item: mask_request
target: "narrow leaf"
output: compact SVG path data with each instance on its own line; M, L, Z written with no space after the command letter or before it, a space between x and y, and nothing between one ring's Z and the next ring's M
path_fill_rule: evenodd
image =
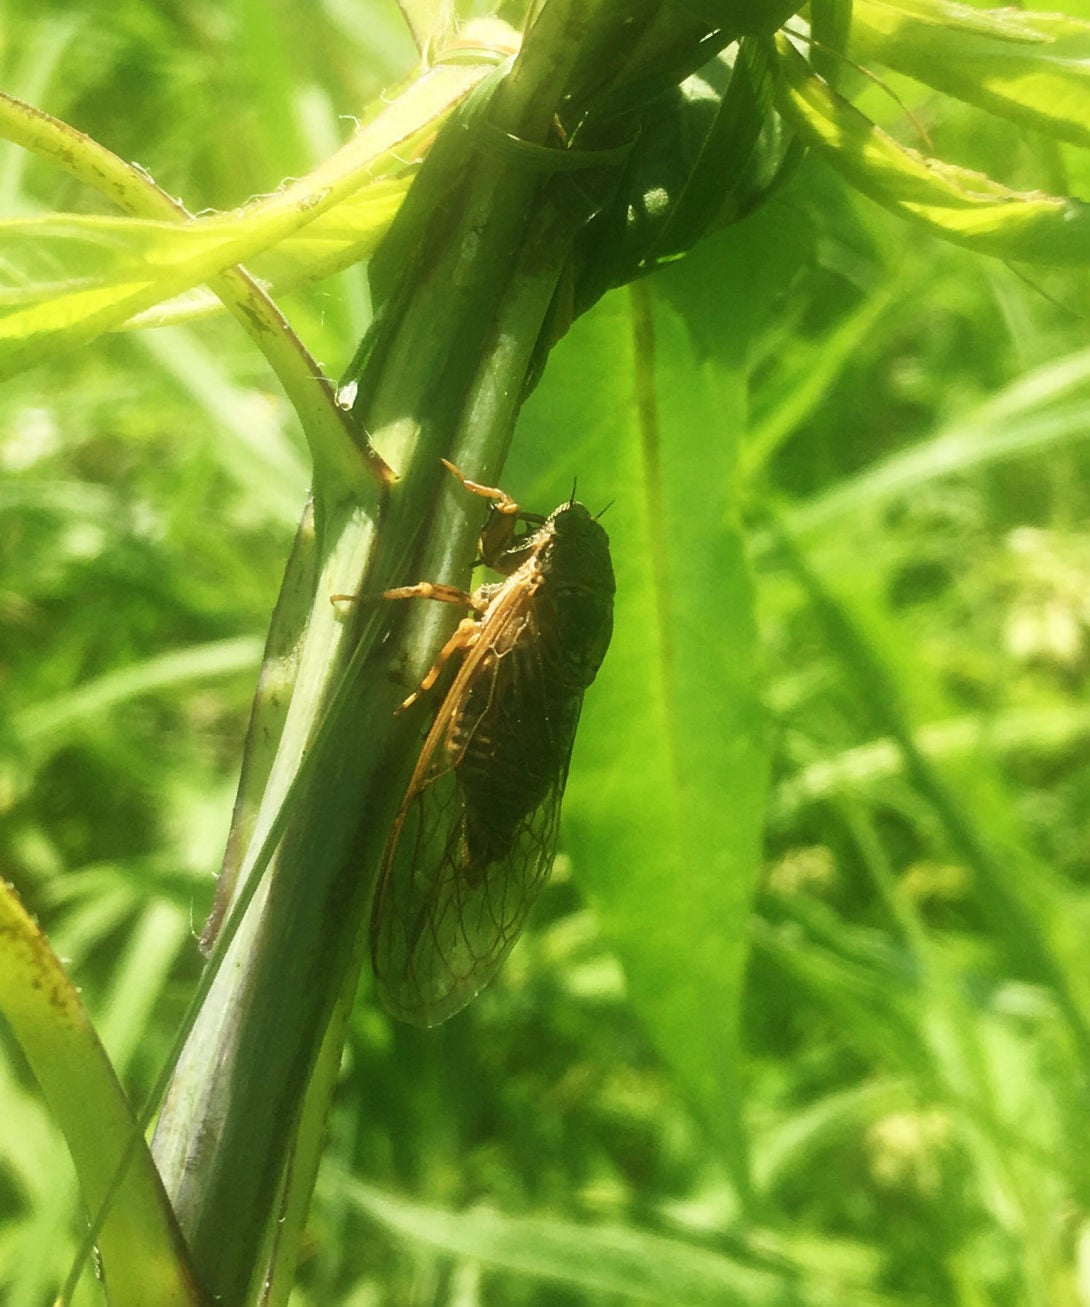
M1013 9L980 12L964 5L932 0L855 0L850 37L850 55L863 62L879 62L943 92L1061 140L1084 146L1090 144L1090 23L1059 13L1028 13Z
M153 250L154 258L132 257L106 280L12 311L0 321L0 376L9 375L44 358L44 348L75 347L116 326L137 313L192 287L298 232L370 182L402 172L405 162L425 147L439 121L489 69L481 66L450 66L433 70L361 127L349 142L305 177L233 214L191 219L182 228L182 240L196 244L181 251L165 233L162 246ZM0 134L45 153L60 153L60 143L50 137L42 141L20 105L0 95ZM89 149L76 132L76 141L65 142L69 150Z
M777 37L783 80L777 106L799 134L854 186L889 210L922 223L940 235L996 257L1055 265L1081 264L1090 260L1090 206L1074 199L1011 190L986 175L926 157L895 142L819 78L786 37Z
M625 969L631 1003L744 1183L744 1153L738 1123L736 1022L752 887L758 863L767 763L755 678L756 651L750 583L730 498L739 394L719 389L700 367L684 325L671 307L640 293L635 298L640 344L633 346L633 324L617 298L605 300L583 319L555 352L552 367L523 417L531 441L552 450L573 430L582 433L569 472L579 472L581 497L617 500L605 518L612 544L617 590L614 642L597 681L588 693L567 796L567 840L576 873ZM642 398L642 422L624 426L635 369Z
M110 1207L97 1238L113 1302L191 1305L204 1301L188 1273L180 1236L160 1180L124 1094L77 993L60 962L10 886L0 880L0 1010L13 1031L67 1140L89 1210L95 1214L109 1196ZM123 1178L115 1185L116 1176L124 1163Z
M626 1226L589 1226L537 1217L509 1217L484 1209L460 1213L408 1203L350 1179L342 1181L353 1203L389 1229L452 1254L558 1284L614 1295L625 1301L716 1307L776 1307L789 1301L795 1307L816 1307L849 1301L861 1307L876 1307L885 1300L860 1286L825 1281L779 1259L775 1265L761 1265L756 1258L729 1256L691 1243Z

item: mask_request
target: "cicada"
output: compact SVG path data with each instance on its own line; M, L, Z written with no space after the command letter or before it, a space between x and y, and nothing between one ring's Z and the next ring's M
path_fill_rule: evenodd
M481 562L504 578L470 593L427 581L387 592L385 599L421 597L462 604L471 612L460 624L427 677L402 708L432 688L449 658L461 660L424 741L386 847L372 910L370 945L379 996L391 1014L417 1025L434 1026L460 1010L491 980L519 935L555 857L561 804L584 693L594 679L611 639L615 583L606 531L574 496L545 517L523 513L505 492L473 482L447 463L468 491L493 501L480 541Z

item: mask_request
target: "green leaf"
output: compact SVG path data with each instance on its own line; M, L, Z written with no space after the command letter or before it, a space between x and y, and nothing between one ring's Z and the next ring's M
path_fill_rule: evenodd
M60 962L10 886L0 880L0 1010L13 1031L66 1138L89 1210L97 1214L104 1201L111 1203L97 1239L113 1302L194 1305L203 1301L190 1276L170 1206L140 1130L76 990Z
M680 7L697 16L707 23L722 28L731 33L760 34L766 35L772 32L798 10L803 7L799 0L682 0Z
M420 152L442 118L489 69L479 66L444 66L410 84L403 94L362 123L353 138L306 176L247 206L242 212L164 224L160 234L146 224L138 229L137 249L128 250L108 274L69 282L59 295L54 285L47 299L11 309L0 321L0 377L19 371L61 348L74 348L121 324L135 314L197 285L299 232L369 184L379 180L378 211L387 209L389 178L404 171L405 161ZM0 96L0 134L49 156L68 169L95 179L101 170L101 148L42 115L35 116L9 97ZM102 189L128 208L146 212L145 178L122 170ZM87 155L84 164L73 163L71 155ZM365 221L369 227L377 215L369 214Z
M56 736L62 736L82 721L108 713L118 705L133 698L192 682L213 679L256 669L261 659L261 642L249 636L167 653L112 672L23 712L16 718L15 729L26 745L39 746Z
M186 224L142 218L76 214L54 214L0 221L0 310L28 309L98 286L120 287L138 280L138 269L158 266L185 265L214 251L220 238L208 225L211 219L196 219ZM254 254L251 271L278 294L318 281L368 257L395 214L409 184L409 177L375 181L268 250ZM223 311L224 306L213 292L193 290L117 323L116 327L157 326ZM18 275L2 278L4 269L18 269Z
M524 413L524 434L544 452L567 440L571 452L555 478L578 471L581 495L593 508L613 497L605 522L611 539L617 587L614 641L597 680L587 694L566 801L566 841L576 873L625 969L630 1002L744 1182L744 1152L738 1132L736 1024L752 886L758 865L767 769L762 713L756 687L756 653L751 586L732 505L732 477L740 411L740 373L703 368L684 322L670 304L638 287L628 305L618 296L602 301L556 350L549 372ZM643 399L639 419L626 407L634 380Z
M827 587L787 536L780 541L784 557L801 583L862 708L880 734L889 734L902 754L905 774L935 814L952 854L972 872L977 900L996 936L1006 941L1017 969L1052 990L1079 1055L1084 1079L1090 1069L1090 1010L1081 947L1076 961L1057 916L1048 911L1047 889L1052 878L1051 870L1023 846L1014 816L1002 812L985 824L973 786L951 784L928 760L912 723L897 665L876 648L863 622L856 619L851 602Z
M1090 23L1060 13L1032 13L1014 9L982 11L944 0L855 0L850 35L850 54L862 62L876 61L953 96L1061 140L1084 146L1090 144Z
M923 224L944 237L997 257L1056 265L1082 264L1090 260L1090 207L1076 199L1013 191L984 174L926 157L895 142L820 79L786 37L777 38L783 82L776 104L798 133L856 188L892 211Z
M745 37L654 101L638 127L638 149L633 150L615 194L587 226L578 244L576 308L580 312L611 287L625 284L650 269L686 255L712 228L727 227L757 208L780 181L791 153L792 139L772 107L776 70L766 42Z
M793 535L809 533L886 502L905 497L942 478L957 476L1015 458L1046 453L1083 442L1090 434L1085 417L1090 395L1090 351L1083 349L1050 362L1022 376L974 410L956 417L930 437L873 464L855 476L835 483L826 491L812 496L792 512L788 520Z
M600 1294L616 1294L624 1301L716 1307L775 1307L788 1302L795 1307L815 1307L850 1302L858 1307L876 1307L886 1300L857 1285L839 1284L778 1257L773 1265L762 1265L755 1255L725 1255L693 1243L626 1226L592 1226L538 1217L509 1217L483 1208L461 1213L410 1203L343 1176L338 1179L351 1200L362 1210L392 1231L458 1256L527 1276Z

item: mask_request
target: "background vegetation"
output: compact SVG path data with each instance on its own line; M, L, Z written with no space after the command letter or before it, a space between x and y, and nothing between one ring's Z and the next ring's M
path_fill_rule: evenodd
M503 483L526 505L546 511L568 494L572 477L621 542L644 489L633 432L634 323L654 305L665 495L701 515L709 481L740 467L731 514L744 525L757 605L774 768L764 872L751 919L735 1090L719 1110L677 1071L706 1031L679 1025L670 1055L649 1038L610 944L616 910L630 840L655 840L667 817L633 786L670 769L657 757L635 778L626 743L657 708L632 654L611 658L588 699L567 801L562 857L526 935L495 984L464 1015L433 1033L397 1026L360 995L296 1289L298 1303L860 1302L1061 1307L1090 1303L1086 1090L1090 1059L1087 992L1090 604L1085 276L1016 269L943 243L859 198L812 156L769 205L633 290L609 295L561 342L521 419ZM291 409L235 323L219 320L114 335L8 381L0 393L0 865L68 962L112 1057L136 1101L154 1081L201 967L193 936L209 909L264 632L310 476ZM350 117L413 64L412 44L392 3L121 3L105 24L95 5L5 6L0 83L139 163L191 208L228 210L322 160L349 132ZM78 1200L70 1164L13 1040L0 1061L0 1296L15 1307L48 1301L76 1243ZM883 74L901 101L850 71L856 102L908 143L1020 186L1086 191L1081 156ZM723 745L688 753L704 787L739 764L717 691L733 668L724 561L697 539L670 580L709 645L678 666L688 713ZM365 274L358 267L281 300L293 325L332 377L346 368L368 320ZM85 190L12 146L0 153L0 212L11 217L98 205ZM718 876L716 840L733 818L726 786L674 874L679 897ZM618 553L619 620L654 661L662 632L624 589L657 555L652 539ZM638 927L667 936L698 1007L707 959L694 956L682 922L647 911ZM604 791L629 814L626 831L598 819ZM707 1002L708 1027L731 1018Z

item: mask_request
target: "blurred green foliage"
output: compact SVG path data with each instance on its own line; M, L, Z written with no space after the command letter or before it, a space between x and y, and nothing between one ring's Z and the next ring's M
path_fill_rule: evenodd
M1090 557L1084 273L1013 269L938 242L855 197L813 157L768 206L654 277L654 300L688 334L689 366L742 430L737 514L748 529L776 766L764 875L753 919L735 1113L745 1123L752 1194L745 1212L708 1120L681 1091L625 1002L625 979L602 935L603 897L626 868L589 866L597 787L624 722L595 714L592 694L569 788L567 848L527 933L496 983L462 1017L433 1033L404 1028L358 1002L300 1274L298 1302L549 1304L658 1300L640 1275L640 1232L665 1236L710 1301L851 1302L1061 1307L1090 1303L1085 948L1090 907L1085 814L1090 806ZM154 1078L200 964L192 937L209 907L264 630L308 478L293 414L232 322L111 337L0 389L0 865L66 958L126 1083L138 1099ZM394 4L122 3L105 24L93 3L4 8L0 83L139 162L192 209L232 207L313 165L345 137L349 119L413 60ZM548 512L579 474L581 499L627 513L611 437L626 392L628 300L614 292L559 345L521 423L504 481L524 504ZM72 1173L15 1047L5 1038L0 1067L0 1296L16 1307L47 1302L78 1229ZM1086 190L1082 157L888 76L899 101L850 70L860 106L904 141L1028 189L1046 166L1059 192ZM294 326L334 377L348 363L368 316L363 276L355 269L285 302ZM0 151L0 210L11 215L86 207L87 193L9 146ZM724 433L697 425L676 438L674 459L717 469ZM715 561L694 551L683 583L718 621ZM604 694L640 713L633 685L616 681ZM685 367L669 373L684 411ZM728 730L710 693L706 721Z

